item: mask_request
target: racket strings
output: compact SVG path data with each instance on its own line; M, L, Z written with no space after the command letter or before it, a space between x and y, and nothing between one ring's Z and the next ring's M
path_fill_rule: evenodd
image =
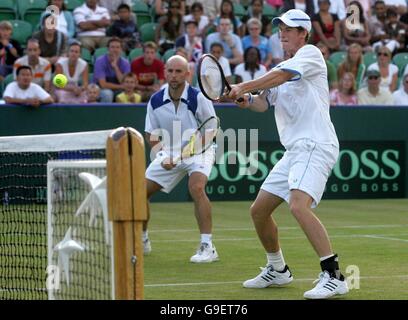
M208 57L209 58L204 58L202 62L199 76L204 90L210 98L214 100L218 100L223 93L224 88L222 75L220 70L217 64L212 58Z

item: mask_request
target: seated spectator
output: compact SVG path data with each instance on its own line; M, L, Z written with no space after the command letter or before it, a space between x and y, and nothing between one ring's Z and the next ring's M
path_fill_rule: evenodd
M272 56L272 67L278 64L284 60L284 53L281 41L280 40L280 32L276 32L269 38L268 43Z
M141 96L135 92L135 90L137 82L136 75L131 72L123 76L122 85L124 89L125 90L118 95L117 94L116 101L118 103L140 103L141 101Z
M218 61L221 67L228 82L231 83L232 81L232 74L230 66L228 59L224 57L224 48L222 44L217 42L213 42L215 43L212 43L210 48L210 52Z
M38 39L40 47L42 57L46 58L50 63L54 67L59 58L66 55L67 47L67 37L63 33L59 31L54 27L54 23L50 20L55 19L49 12L48 14L44 15L41 24L41 30L33 35L33 38Z
M373 69L367 71L367 80L368 86L358 90L357 94L358 100L358 104L363 105L393 105L393 97L391 93L388 88L380 87L380 78L381 76L379 71Z
M156 26L155 42L159 44L160 50L159 50L162 55L169 49L174 48L176 39L184 34L184 28L183 17L180 13L180 9L181 5L179 0L170 0L169 5L169 10L166 15L160 17L157 27Z
M100 86L101 90L101 102L109 103L114 101L114 97L123 89L122 81L125 74L129 73L131 69L128 60L122 57L122 43L120 39L116 37L112 37L108 43L108 52L97 59L94 66L94 82Z
M198 2L198 3L202 4L204 11L204 15L208 17L211 23L212 23L219 14L222 0L194 0L194 2Z
M350 72L345 72L339 82L338 89L335 89L330 92L330 103L332 106L343 105L355 105L358 103L356 93L355 79L353 74Z
M73 16L71 12L67 10L65 2L62 0L48 0L48 6L55 6L58 8L58 12L53 12L53 16L54 15L58 16L55 22L56 24L55 28L59 31L63 33L69 40L74 38L76 31L75 22ZM40 18L40 22L43 21L44 16L50 13L50 11L44 11Z
M326 63L328 80L329 88L331 90L336 89L338 86L338 82L337 71L335 66L329 59L330 55L330 51L328 47L322 42L319 42L316 46L319 48L324 58Z
M371 17L371 10L372 2L375 2L371 0L358 0L358 3L362 6L362 10L365 14L366 18ZM357 2L354 0L345 0L346 10L352 3L353 2Z
M335 51L339 50L340 46L341 36L340 21L337 15L329 12L330 4L330 0L319 0L318 3L319 9L318 13L313 16L311 20L312 20L313 30L314 30L313 43L317 43L321 41L328 46L331 51Z
M344 0L330 0L329 3L330 7L329 12L332 14L337 16L339 20L341 20L345 19L346 15L346 10ZM318 13L319 9L319 1L321 0L314 0L314 3L315 13Z
M88 0L81 6L76 8L73 13L78 32L77 35L78 40L81 42L83 47L93 52L96 48L105 47L109 39L106 36L106 29L111 23L109 12L106 8L97 5L98 0Z
M260 77L265 74L267 70L265 66L261 64L261 57L260 50L256 47L250 47L245 50L244 57L244 62L236 66L234 73L236 76L236 83L246 82L247 81L256 79Z
M204 15L204 11L203 6L202 4L198 2L194 2L191 7L190 14L184 17L183 20L185 23L190 21L194 21L197 23L198 29L198 33L201 37L205 37L206 35L207 27L209 24L209 19L208 17Z
M288 1L284 1L283 7L285 12L292 9L298 9L303 11L311 17L315 16L315 5L314 0L286 0ZM317 9L316 12L317 14Z
M56 102L67 104L82 104L87 102L86 95L86 91L89 79L88 66L87 62L81 58L81 46L78 42L74 42L69 45L68 56L60 58L57 63L55 73L58 74L64 74L68 80L68 84L63 88L55 88L55 92Z
M248 20L252 18L256 18L261 21L262 25L261 35L266 37L270 37L272 33L272 30L271 19L267 17L269 16L263 15L263 0L251 0L251 4L248 8L248 14L246 15L241 19L243 23L247 25ZM247 30L246 34L249 34Z
M266 0L265 2L276 9L278 9L282 7L284 2L287 2L283 0Z
M338 77L339 79L343 77L344 73L351 72L354 76L356 80L356 87L358 90L361 86L364 78L365 68L361 45L356 43L350 45L347 51L347 55L345 61L340 64L338 68Z
M168 14L170 10L169 11L170 4L170 0L153 0L154 4L156 19L166 15ZM186 15L185 14L185 2L184 0L180 0L178 1L180 6L178 10L179 14L182 16Z
M203 47L204 47L202 38L199 36L197 23L194 21L189 21L185 23L185 34L178 38L175 43L176 48L182 47L186 49L187 53L187 57L186 58L188 62L192 62L197 63L203 53Z
M31 68L33 77L32 82L44 88L49 93L51 89L51 81L52 71L51 73L52 66L48 60L40 56L41 52L38 39L31 38L27 42L26 49L27 55L20 58L15 61L13 68L14 79L16 79L16 73L17 69L21 66L28 66Z
M405 74L402 79L400 89L394 92L393 91L394 105L401 105L408 106L408 74Z
M100 89L98 85L94 83L92 83L88 85L86 92L86 97L87 103L96 103L100 102Z
M220 19L225 18L229 18L232 23L232 31L240 37L243 37L245 33L245 26L241 21L241 20L234 15L233 2L230 0L222 0L220 8L220 13L217 17L214 22L214 26L217 27L220 25Z
M130 8L132 8L133 2L132 0L99 0L99 5L102 7L106 8L108 11L112 21L119 20L120 18L118 13L119 9L120 6L124 4L128 6ZM132 14L130 18L134 23L136 23L136 19L134 15Z
M391 8L396 11L399 15L402 15L407 12L407 2L404 0L384 0L385 4L387 8Z
M211 47L212 43L217 42L222 44L224 49L223 55L227 58L230 64L234 66L243 62L243 50L241 40L236 34L232 33L232 24L230 18L221 18L219 26L217 28L218 32L208 35L206 40L205 45L206 50Z
M377 54L377 61L369 66L367 70L378 70L381 75L381 84L380 82L381 87L388 88L392 92L396 90L397 86L398 78L398 74L399 70L397 66L391 63L392 56L390 51L387 47L383 46L378 49Z
M19 57L23 55L23 50L20 45L18 41L11 39L11 36L13 31L11 22L6 21L2 21L0 24L0 82L4 80L5 77L13 72L13 64Z
M387 22L385 26L385 31L391 41L395 41L395 49L392 53L401 51L401 52L405 50L406 30L405 26L402 22L398 21L398 15L396 9L392 8L387 9Z
M372 50L370 43L370 34L368 25L368 21L366 20L362 5L357 1L353 1L349 4L356 7L357 12L351 11L347 14L347 18L341 21L341 27L343 32L343 36L346 48L350 45L354 43L358 43L363 48L364 52L368 52ZM350 23L351 16L356 16L354 15L358 14L358 19L353 19Z
M109 30L108 34L122 39L122 41L124 48L123 48L126 53L128 53L133 49L141 46L139 34L137 26L135 22L131 18L131 8L126 4L120 4L117 10L118 19L115 20Z
M369 26L371 37L371 43L374 50L377 50L378 47L386 45L392 52L395 50L399 43L394 40L391 40L389 35L386 33L385 29L387 22L386 12L386 8L385 4L383 0L376 0L374 7L375 11L369 21Z
M273 59L271 50L269 46L267 38L260 35L261 30L262 28L262 24L260 20L256 18L251 18L247 23L247 28L249 31L250 35L246 36L242 39L243 49L245 50L250 47L257 47L261 54L261 63L268 68L271 66Z
M138 82L136 86L137 91L141 94L143 102L147 102L152 94L159 90L165 79L164 74L164 65L162 61L156 57L157 51L157 45L153 42L146 42L143 46L143 56L137 58L133 60L131 64L131 68L132 72L136 75Z
M17 80L12 82L7 86L3 95L4 100L8 104L19 104L31 106L38 107L43 104L53 103L53 100L49 93L42 88L38 85L32 82L33 76L32 69L28 66L19 66L16 71Z

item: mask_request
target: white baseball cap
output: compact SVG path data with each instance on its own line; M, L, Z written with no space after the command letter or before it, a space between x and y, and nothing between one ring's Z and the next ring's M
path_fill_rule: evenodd
M310 18L306 13L301 10L297 9L291 9L284 13L281 17L277 17L273 18L272 22L275 27L281 23L283 23L290 27L301 27L310 32L312 27Z

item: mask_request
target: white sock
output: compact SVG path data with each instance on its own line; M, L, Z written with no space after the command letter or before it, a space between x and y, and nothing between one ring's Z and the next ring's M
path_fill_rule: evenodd
M212 234L201 234L201 243L206 243L210 245L211 247L212 243Z
M267 257L267 264L272 266L276 271L282 271L285 267L286 264L282 253L281 248L278 252L272 253L266 253Z
M145 241L148 239L148 231L146 230L147 231L143 231L142 240Z
M320 261L323 261L329 258L334 256L334 254L331 254L331 255L320 257Z

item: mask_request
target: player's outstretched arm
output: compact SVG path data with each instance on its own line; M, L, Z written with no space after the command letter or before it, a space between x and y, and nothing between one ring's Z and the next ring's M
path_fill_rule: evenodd
M229 93L228 97L234 100L239 100L237 99L241 97L246 93L263 90L279 86L289 80L295 76L295 74L288 71L280 70L272 70L261 77L257 79L245 82L235 85Z
M268 108L268 104L266 100L266 95L267 91L266 90L259 95L244 94L243 99L243 101L235 101L236 104L242 109L248 109L255 112L265 112Z

